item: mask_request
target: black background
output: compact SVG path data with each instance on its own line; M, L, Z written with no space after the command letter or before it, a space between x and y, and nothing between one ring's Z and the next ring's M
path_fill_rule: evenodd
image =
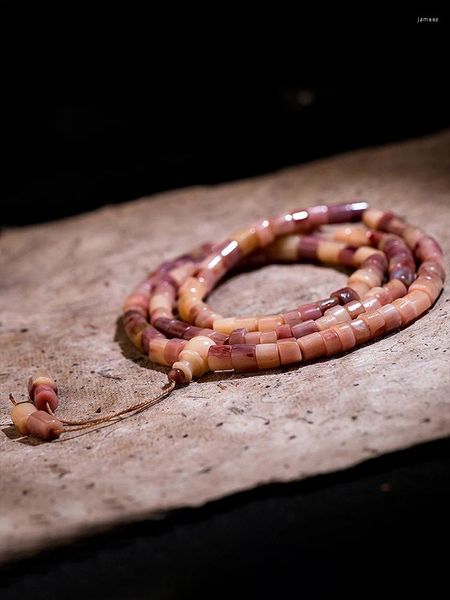
M348 15L323 10L313 14L280 7L275 14L258 12L244 18L241 8L228 6L198 13L170 6L165 16L126 5L66 5L4 2L2 6L2 166L1 189L3 225L22 225L54 219L179 186L216 183L255 175L348 150L432 133L449 126L447 21L443 13L409 12L398 16L375 8ZM450 444L442 440L372 461L345 472L292 484L270 486L225 499L198 510L181 511L161 523L143 522L8 566L0 573L4 588L2 599L106 596L110 598L171 598L275 594L282 597L343 593L355 597L422 592L435 598L447 568ZM440 24L416 24L417 16L440 15Z

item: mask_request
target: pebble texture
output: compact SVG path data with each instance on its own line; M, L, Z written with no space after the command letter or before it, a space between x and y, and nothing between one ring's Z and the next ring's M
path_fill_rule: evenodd
M69 418L107 413L155 394L165 382L167 370L150 363L127 342L118 317L123 299L148 270L201 242L222 236L257 218L286 209L362 199L381 209L392 209L437 238L450 258L450 131L429 138L344 155L259 178L220 186L184 189L104 209L59 222L3 232L0 239L2 311L0 321L0 470L1 474L0 557L3 561L123 522L159 516L176 507L200 505L212 499L274 481L288 481L343 468L392 450L450 434L449 337L450 300L448 283L433 309L406 329L343 356L287 369L249 375L206 375L147 412L100 431L45 444L33 438L12 441L19 436L10 423L8 393L25 400L27 378L34 368L47 368L58 383L60 403L57 415ZM229 279L210 296L211 304L224 314L273 313L321 297L345 284L345 275L330 268L299 264L292 266L273 265Z

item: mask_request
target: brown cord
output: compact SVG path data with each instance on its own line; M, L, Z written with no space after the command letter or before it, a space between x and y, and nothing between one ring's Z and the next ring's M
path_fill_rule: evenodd
M175 387L176 383L172 381L165 386L165 387L159 395L151 399L146 400L132 406L108 415L94 419L89 419L81 421L68 420L57 417L47 402L47 409L49 413L60 421L64 425L71 427L77 427L77 429L72 429L67 431L73 431L90 427L104 423L113 421L114 422L121 420L122 415L128 415L128 413L137 414L158 403L165 397L172 392Z

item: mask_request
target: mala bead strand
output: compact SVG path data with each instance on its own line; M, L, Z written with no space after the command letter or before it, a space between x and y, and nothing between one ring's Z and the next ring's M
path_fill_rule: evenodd
M427 311L439 297L446 277L441 248L434 238L392 213L370 208L364 201L327 206L319 205L258 220L247 228L240 229L218 243L200 245L191 252L163 263L140 283L124 301L122 323L131 342L153 362L169 367L169 382L159 395L109 415L78 421L58 420L54 414L58 406L58 390L55 382L47 372L41 371L33 375L28 382L29 402L14 403L11 414L14 424L23 435L34 434L46 441L58 438L63 431L72 431L115 422L152 406L178 385L185 385L209 371L233 371L243 373L295 364L343 353L409 324ZM341 267L349 272L347 284L321 300L305 303L277 314L224 317L207 304L206 299L224 276L232 270L254 268L274 261L291 262L309 261Z
M184 385L209 370L245 372L272 368L345 352L411 322L430 308L440 294L445 278L441 249L435 240L392 213L371 209L364 201L331 206L319 205L258 221L249 227L237 231L223 242L201 247L191 254L165 264L154 272L144 286L135 291L125 305L124 326L129 338L157 363L172 366L168 381ZM228 271L238 267L261 265L274 260L286 262L311 261L340 266L352 270L346 287L337 290L322 300L305 304L278 314L240 317L219 315L204 300ZM321 226L350 223L336 228L328 236L320 231ZM361 220L363 225L352 225Z

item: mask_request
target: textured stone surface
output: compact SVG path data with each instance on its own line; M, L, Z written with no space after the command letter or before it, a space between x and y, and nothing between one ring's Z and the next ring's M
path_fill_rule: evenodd
M149 363L128 344L117 320L124 297L149 269L203 241L223 236L238 226L281 209L364 198L377 207L393 209L437 237L450 257L449 199L450 189L450 132L445 132L431 138L345 155L256 179L215 187L186 189L105 209L63 221L1 233L0 399L1 403L0 469L1 473L0 556L4 560L124 521L154 516L175 507L199 505L214 498L273 481L284 481L343 468L379 454L450 434L449 353L449 284L430 312L406 329L340 357L258 375L208 376L174 393L167 401L118 425L65 441L43 445L32 439L13 441L16 433L9 423L9 392L19 399L25 395L27 378L34 367L47 367L60 384L60 414L69 417L92 415L100 408L105 413L154 394L166 379L166 370ZM345 282L344 273L308 265L274 266L232 278L211 295L211 303L225 313L277 312L298 302L318 299Z

